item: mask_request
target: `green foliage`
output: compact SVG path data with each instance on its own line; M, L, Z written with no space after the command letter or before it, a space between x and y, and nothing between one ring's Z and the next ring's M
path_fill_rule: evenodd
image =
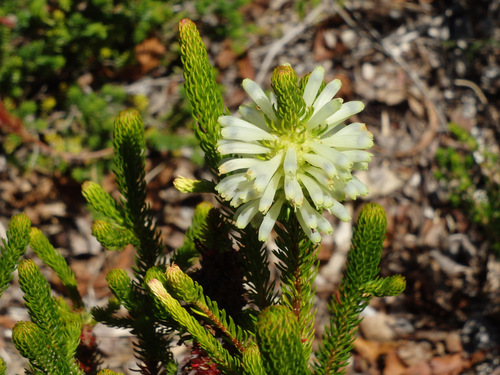
M155 304L148 295L144 293L143 282L148 270L161 262L159 258L163 248L158 231L146 200L145 163L146 146L144 128L140 115L134 110L121 111L115 122L113 143L115 151L114 168L118 189L122 196L119 204L94 183L84 183L84 195L91 206L104 217L93 225L93 231L104 247L117 248L117 244L126 245L126 238L136 247L137 252L134 270L134 280L130 280L126 274L120 270L113 271L107 276L110 287L117 300L128 309L130 319L123 319L112 316L116 311L114 303L105 309L94 309L94 315L98 320L115 326L132 327L132 331L137 335L139 342L136 348L136 354L145 364L145 368L152 373L158 372L171 361L171 354L168 349L170 338L167 334L171 329L161 327L147 315L152 310Z
M77 314L71 315L62 313L56 301L52 296L49 285L34 262L30 260L23 260L19 265L19 281L32 322L19 322L13 330L13 340L18 350L30 360L31 366L43 373L54 373L83 374L74 357L80 338L82 322Z
M498 152L490 150L488 146L480 146L471 134L457 124L449 123L449 129L461 144L457 147L438 148L436 155L436 159L440 168L436 173L437 179L446 185L449 192L449 199L452 205L463 210L472 222L476 223L482 228L485 235L491 242L491 248L500 254L500 235L497 229L500 225L500 168Z
M96 353L92 340L83 340L96 321L118 328L128 329L136 337L135 350L141 373L147 375L172 374L180 371L170 349L175 338L190 341L208 355L216 373L253 375L298 374L344 374L361 313L371 298L399 294L404 290L405 280L399 275L383 278L378 275L386 224L385 213L379 205L365 205L357 222L338 298L329 302L332 315L318 351L313 354L315 278L318 271L317 247L304 232L293 209L283 210L276 232L276 266L282 274L277 280L271 279L271 262L265 246L258 239L258 228L237 229L229 218L234 210L225 202L216 207L206 202L198 206L183 245L168 258L152 213L146 201L147 188L145 179L146 137L142 118L136 110L125 110L118 115L113 127L114 170L120 197L117 201L98 184L89 181L83 184L83 195L96 214L92 232L106 249L119 250L130 244L136 249L136 256L131 275L124 269L111 269L106 278L113 296L105 307L93 307L91 317L77 290L75 276L65 261L38 229L31 229L25 214L12 219L2 253L2 261L7 271L2 277L2 287L10 282L11 274L29 241L37 256L54 270L65 287L72 304L52 296L49 284L33 261L24 259L19 265L19 281L32 322L18 322L14 329L13 340L20 353L29 359L32 374L71 374L98 373L98 362L82 356L78 349L85 345ZM196 135L205 154L207 164L215 171L222 157L216 152L221 130L216 119L225 111L203 44L193 23L184 19L180 24L181 48L186 68L186 88L197 122ZM179 177L175 185L185 192L214 192L214 183L210 181L194 181ZM38 0L31 5L41 19L47 19L49 12L43 5L45 0ZM112 6L110 1L91 2L104 8ZM72 1L60 2L61 9L71 9ZM289 117L293 118L294 103L289 102ZM91 31L97 35L105 31L97 26ZM99 374L114 374L108 370L101 370ZM118 314L121 307L127 311L126 315ZM317 360L310 366L311 357Z
M31 223L28 217L24 214L12 216L7 233L7 239L2 239L2 244L0 247L0 297L8 287L18 263L23 255L30 240L30 231Z
M182 307L178 301L169 294L158 280L152 279L148 284L153 294L159 301L163 307L182 328L190 333L193 337L210 356L212 360L218 364L221 368L229 374L240 374L240 367L237 361L231 356L227 350L223 348L220 342L214 337L191 315Z
M77 288L77 282L74 273L69 267L65 260L59 252L58 253L38 228L32 228L30 244L34 252L42 261L54 270L65 287L69 297L77 308L83 307L83 302Z
M316 256L317 245L311 242L300 226L294 214L289 214L288 220L284 226L287 230L280 228L277 229L278 236L277 241L278 248L273 252L280 261L277 266L281 273L282 289L281 303L288 307L290 311L294 312L300 328L300 335L303 346L303 360L307 363L311 354L312 348L312 342L314 338L314 326L315 312L313 308L315 293L315 289L313 283L317 275L319 263Z
M290 374L304 375L310 373L307 366L308 359L304 358L303 353L303 346L301 340L301 328L295 314L288 308L284 306L270 306L259 314L256 328L256 337L262 356L262 360L267 374L283 375Z
M180 7L172 0L166 2L153 0L134 2L125 2L119 6L108 0L96 0L88 1L74 0L60 1L54 4L46 0L5 0L0 7L0 17L13 16L13 25L0 24L0 40L2 64L0 64L0 84L8 96L19 97L27 94L17 89L25 86L25 82L39 82L39 77L44 77L46 82L52 83L60 74L71 82L87 71L105 67L115 73L125 66L135 62L131 48L143 41L156 31L162 30L171 38L173 25L186 15L186 10L174 11L174 7ZM242 17L238 10L247 0L234 1L196 2L197 14L190 14L193 18L206 14L214 14L222 17L227 22L221 22L220 35L235 35L242 26Z
M18 322L13 330L13 341L20 353L25 357L29 359L32 370L39 374L84 374L75 363L68 362L61 358L60 348L55 347L51 339L44 330L35 324L30 322Z
M191 104L194 118L197 122L195 129L195 133L199 140L202 149L206 155L206 160L211 169L215 172L221 159L220 155L217 151L217 143L220 138L220 125L217 120L219 116L227 112L222 99L222 95L215 80L214 69L209 63L204 45L194 23L184 18L179 24L179 35L181 50L181 56L184 68L184 77L186 81L186 92Z
M399 275L388 279L384 282L376 282L379 288L375 294L373 284L379 271L379 265L387 223L384 211L381 206L367 203L360 214L354 231L345 271L341 281L337 298L330 301L330 307L332 314L331 325L326 328L320 348L316 356L317 360L315 374L345 374L345 370L353 345L356 331L361 319L359 315L365 309L373 295L383 296L400 294L405 288L404 278Z
M110 137L116 112L133 105L142 111L146 110L147 105L141 95L127 95L122 86L124 81L139 77L144 74L143 68L136 59L135 47L149 40L153 40L162 45L173 45L159 59L159 65L169 68L178 61L178 48L175 42L174 25L188 14L194 19L200 19L209 14L219 18L218 26L207 26L206 30L218 38L242 39L246 29L239 9L250 0L237 0L195 1L194 6L187 6L178 0L159 1L155 0L116 2L108 0L62 0L58 1L42 0L4 0L0 4L0 97L9 112L20 119L28 132L39 135L60 158L55 158L53 152L49 155L42 154L27 164L22 153L10 157L11 161L24 165L33 165L47 172L57 170L67 173L71 160L63 156L110 147ZM192 140L186 141L173 135L167 135L159 139L151 138L153 147L176 147L180 144L193 145ZM81 182L91 177L87 164L70 170L74 178ZM93 163L93 171L109 170L109 160L96 159ZM10 137L8 155L19 147L22 140ZM194 156L201 160L199 153Z

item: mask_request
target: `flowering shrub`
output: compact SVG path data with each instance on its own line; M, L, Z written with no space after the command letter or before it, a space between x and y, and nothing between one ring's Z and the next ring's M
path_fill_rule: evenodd
M106 368L98 372L101 362L91 329L98 323L129 330L137 337L134 347L140 373L145 375L176 374L288 375L345 375L361 314L373 297L397 295L405 289L405 279L399 275L380 277L378 273L387 222L382 207L374 203L365 205L356 223L344 273L337 294L327 302L332 315L315 347L315 281L319 266L317 256L320 231L330 233L333 227L320 213L326 209L344 220L350 219L340 201L366 193L366 188L350 172L366 167L371 155L365 150L372 145L372 135L359 122L344 126L344 121L364 107L360 102L342 103L341 99L332 99L340 86L338 81L323 85L324 70L318 67L298 85L296 76L290 66L277 67L272 79L275 96L268 97L253 81L246 80L243 85L258 107L241 107L242 119L228 116L201 38L193 23L186 19L180 22L180 38L187 92L197 122L196 135L216 181L179 179L175 186L186 192L220 193L220 205L200 204L196 209L183 245L165 257L161 235L147 201L145 131L141 116L134 110L121 111L115 122L113 144L116 181L121 198L117 201L97 183L89 181L83 184L83 195L99 217L92 226L92 233L107 250L119 250L131 244L136 250L135 263L130 273L122 269L112 269L106 277L112 295L106 306L88 307L79 292L75 275L62 256L23 213L13 217L0 253L0 294L7 288L16 267L31 321L17 323L13 330L13 341L20 353L28 359L31 372L39 374L116 374ZM52 297L49 284L33 259L21 260L28 244L42 261L53 269L65 287L70 302ZM272 264L264 241L274 226L277 247L272 250L276 264ZM172 348L180 341L188 342L191 353L183 359L174 357ZM280 270L280 277L276 281L271 275L272 265ZM5 363L0 359L0 375L5 374ZM246 224L252 221L261 224L259 228ZM217 169L228 176L220 179Z

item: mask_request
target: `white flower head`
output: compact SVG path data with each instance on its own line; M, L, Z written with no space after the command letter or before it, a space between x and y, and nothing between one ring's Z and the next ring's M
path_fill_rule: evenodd
M343 103L342 99L333 99L342 84L337 78L324 86L323 81L325 70L318 66L299 86L296 74L288 64L275 68L272 80L274 92L269 98L254 81L247 79L243 81L243 87L257 107L240 106L241 119L231 116L220 116L219 121L222 128L218 151L228 157L219 167L220 174L227 174L215 188L236 209L235 220L237 227L243 228L251 222L260 222L259 239L266 242L283 208L286 204L293 209L302 228L312 241L321 242L320 231L329 234L333 232L332 226L321 214L325 209L345 222L351 219L345 207L340 203L348 197L352 199L368 193L366 186L351 174L353 170L365 169L372 156L366 149L373 146L373 136L362 123L345 124L346 120L363 109L364 105L358 101Z

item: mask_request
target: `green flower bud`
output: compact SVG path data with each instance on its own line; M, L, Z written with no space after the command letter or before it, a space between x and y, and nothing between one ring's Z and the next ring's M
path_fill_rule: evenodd
M168 290L175 298L183 300L188 303L192 303L200 298L199 286L195 283L193 279L183 272L176 264L168 267L165 273L166 281Z
M173 182L176 189L183 193L215 193L215 185L213 182L206 180L193 180L180 176L179 176Z

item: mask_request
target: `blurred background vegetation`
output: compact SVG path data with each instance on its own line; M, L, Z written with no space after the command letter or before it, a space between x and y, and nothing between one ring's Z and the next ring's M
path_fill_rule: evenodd
M71 163L73 177L79 182L89 178L90 170L87 164L92 159L93 176L109 169L109 157L93 159L92 156L111 156L105 150L110 147L113 120L119 111L126 107L135 107L148 118L149 99L144 93L127 90L126 86L146 76L164 77L179 69L177 34L177 22L186 16L195 21L203 21L204 36L213 39L228 38L241 42L245 29L240 8L250 0L226 0L185 2L177 0L159 1L152 0L134 1L94 0L4 0L0 5L0 125L4 134L3 150L8 156L8 162L24 168L35 168L50 173L55 170L65 173ZM175 136L175 127L190 125L189 109L180 101L157 111L157 121L146 121L156 126L148 131L150 146L158 150L179 148L186 144L194 146L194 139L191 135ZM24 142L35 142L44 152L27 155L20 149ZM75 155L83 152L85 157L79 159ZM91 151L101 151L94 155Z

